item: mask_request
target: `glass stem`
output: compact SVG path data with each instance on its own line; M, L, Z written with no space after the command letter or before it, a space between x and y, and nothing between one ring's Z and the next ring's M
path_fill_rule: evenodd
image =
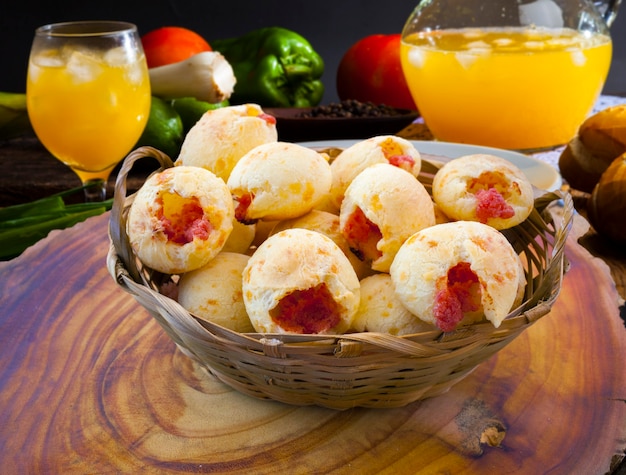
M83 184L84 186L85 202L100 202L106 200L106 180L98 178L86 180Z

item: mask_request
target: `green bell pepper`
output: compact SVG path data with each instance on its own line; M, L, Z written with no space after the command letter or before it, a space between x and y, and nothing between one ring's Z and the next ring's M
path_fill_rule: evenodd
M192 97L186 97L184 98L177 98L172 100L171 104L174 109L179 115L182 121L184 134L185 136L202 116L206 111L226 107L231 104L227 100L217 103L210 103L198 100Z
M241 37L209 41L214 51L220 52L228 61L233 69L237 82L230 100L231 104L254 103L267 107L311 107L319 104L325 91L321 78L324 71L324 61L307 40L297 33L281 27L265 27L250 32Z
M178 113L169 102L152 95L149 117L143 132L135 145L135 148L142 146L151 146L165 153L174 160L177 157L184 138L184 132L182 120Z

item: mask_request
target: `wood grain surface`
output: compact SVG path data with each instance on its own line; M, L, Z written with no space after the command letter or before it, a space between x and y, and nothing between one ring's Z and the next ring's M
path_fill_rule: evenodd
M3 473L291 473L435 473L602 474L608 472L626 448L626 333L618 311L618 295L605 263L593 257L571 237L566 249L571 266L554 310L444 395L396 409L355 409L340 412L316 407L297 407L252 399L221 384L181 354L145 310L115 284L105 267L108 213L64 231L56 231L15 260L0 264L0 454Z

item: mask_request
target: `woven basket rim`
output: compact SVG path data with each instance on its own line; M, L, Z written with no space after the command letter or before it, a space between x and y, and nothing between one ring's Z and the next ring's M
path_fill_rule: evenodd
M465 338L469 335L475 333L477 328L486 328L495 333L498 331L491 322L485 320L468 325L459 327L453 331L447 332L435 328L423 332L399 335L369 331L338 334L299 334L277 333L238 332L213 322L208 321L190 313L175 300L152 289L148 288L145 284L136 282L130 275L118 253L116 247L110 243L107 259L107 266L111 275L119 286L129 293L135 295L144 293L168 303L166 305L178 308L191 317L199 325L198 330L209 332L218 336L226 335L234 340L238 340L255 348L255 343L265 347L269 346L284 345L300 346L311 343L336 344L340 341L351 341L361 343L367 343L385 348L393 347L394 351L403 352L416 356L412 349L420 350L409 342L417 337L432 336L435 343L449 342L459 338ZM499 329L534 323L548 313L558 296L558 292L553 292L548 300L543 300L533 307L524 310L524 302L510 313L502 322ZM560 282L554 283L555 290L560 286ZM402 343L394 343L399 341L406 341Z

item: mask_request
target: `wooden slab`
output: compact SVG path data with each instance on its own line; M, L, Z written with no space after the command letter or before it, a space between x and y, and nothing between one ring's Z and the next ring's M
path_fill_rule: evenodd
M553 311L444 395L394 410L356 409L340 412L314 407L297 407L252 399L222 385L184 357L145 311L113 282L105 267L108 213L64 231L57 231L13 261L0 264L0 457L3 473L231 473L235 474L306 473L500 473L605 474L626 447L626 332L618 313L618 296L606 265L577 244L573 235L566 251L572 265Z

